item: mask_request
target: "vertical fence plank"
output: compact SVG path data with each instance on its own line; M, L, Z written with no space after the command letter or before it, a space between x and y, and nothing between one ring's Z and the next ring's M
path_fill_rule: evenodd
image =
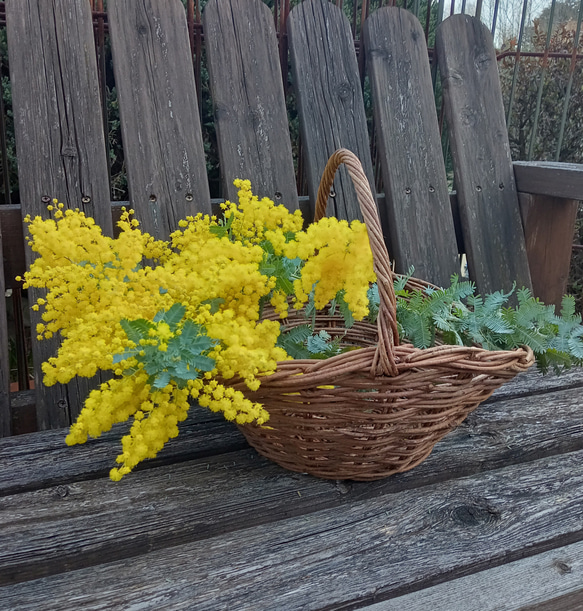
M46 202L56 197L68 207L79 208L94 218L106 234L112 234L112 226L105 145L100 105L91 11L87 0L21 0L6 3L8 43L14 112L15 132L18 155L19 186L23 214L46 215ZM47 388L42 383L41 363L56 352L58 339L36 342L34 330L41 317L34 311L31 317L38 425L41 429L66 426L77 414L91 386L90 380L76 379L66 386L57 385ZM33 260L33 253L27 248L27 264ZM31 290L29 298L34 301L40 293Z
M509 291L514 285L532 288L506 127L495 54L490 31L475 18L465 15L454 15L443 22L437 29L436 48L443 87L445 105L454 165L455 180L470 274L482 294L500 290Z
M226 198L233 199L237 194L232 182L236 178L245 178L251 181L254 191L260 196L266 196L278 203L284 203L291 211L298 208L297 191L281 71L272 13L261 0L210 0L203 13L204 30L222 176Z
M396 272L405 273L413 265L416 275L440 286L449 286L451 274L459 273L458 253L436 112L427 49L421 24L411 12L394 7L385 7L374 12L367 20L364 36L369 74L371 83L380 161L382 166L390 233L391 254L396 259Z
M179 0L160 2L153 0L108 0L108 14L116 85L118 92L122 133L131 203L143 230L161 239L167 239L170 233L177 229L179 220L199 212L210 213L210 198L185 8Z
M338 148L347 148L359 157L373 192L375 184L364 104L355 49L349 22L338 7L325 0L306 0L291 11L288 21L288 30L290 38L290 51L297 101L309 194L313 207L321 176L330 155ZM361 218L359 205L350 179L344 168L340 168L334 182L335 197L330 198L327 214L343 219Z

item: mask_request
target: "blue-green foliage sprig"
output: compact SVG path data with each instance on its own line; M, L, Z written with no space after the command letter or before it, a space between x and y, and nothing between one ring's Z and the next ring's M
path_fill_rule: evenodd
M113 363L116 364L133 357L143 368L149 376L148 383L154 388L164 388L173 380L180 389L190 380L198 379L200 372L212 371L215 366L215 360L205 354L218 343L206 335L206 329L190 320L183 320L186 308L181 303L176 303L170 309L159 311L152 321L144 319L129 320L125 319L120 322L129 340L135 344L135 348L129 348L113 357ZM166 343L168 347L164 350L160 350L161 339L155 334L158 322L166 322L174 335ZM123 371L125 375L133 375L139 368L129 368Z

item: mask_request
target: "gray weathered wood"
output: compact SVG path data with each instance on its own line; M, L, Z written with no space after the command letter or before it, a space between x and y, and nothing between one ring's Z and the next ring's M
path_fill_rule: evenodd
M573 164L560 162L535 161L531 162L525 161L515 161L513 165L517 189L522 192L583 201L583 164Z
M10 387L9 347L8 340L8 332L6 308L4 274L2 257L0 260L0 437L8 437L11 433ZM0 230L0 255L3 254L3 245L2 234Z
M107 4L116 85L118 92L123 141L131 202L143 229L160 239L167 239L170 233L177 229L179 220L199 212L210 213L210 198L185 10L179 0L160 2L153 0L110 0Z
M370 604L451 579L452 574L464 575L579 541L583 522L579 509L583 486L583 475L578 467L583 457L582 451L498 469L477 475L353 503L279 521L272 525L258 524L253 513L246 512L248 523L239 522L239 530L109 563L2 588L3 602L9 608L20 605L29 610L63 608L64 602L86 609L122 608L130 596L135 608L158 608L165 605L177 609L213 609L222 608L253 609L319 609ZM150 530L155 533L156 509L164 509L166 496L197 495L169 479L156 507L150 508ZM142 516L135 513L135 503L127 507L128 531L140 526ZM125 501L119 488L110 498L112 508ZM223 504L237 510L238 500L229 498ZM150 538L139 537L144 553ZM68 496L62 498L62 512L66 511ZM88 537L92 528L85 526ZM236 470L231 480L237 482Z
M511 289L514 284L532 288L506 127L495 53L490 32L478 19L462 14L452 16L439 25L436 35L436 50L441 78L454 165L455 180L470 274L481 293Z
M526 611L525 605L537 605L558 597L570 594L581 596L581 588L583 584L583 543L579 542L504 565L466 576L363 608L364 611L434 611ZM560 607L553 600L554 606L548 606L549 610L575 611L576 605Z
M91 13L87 0L23 0L6 4L6 14L20 191L23 214L47 216L46 205L55 197L67 207L78 208L94 218L106 234L112 234L106 151L100 107ZM75 381L66 386L56 385L47 389L42 383L41 363L56 352L58 340L43 341L40 345L33 334L33 351L38 425L41 429L65 426L75 417L90 388L88 380ZM31 318L32 329L40 320L40 314L32 312ZM32 261L33 253L27 248L27 263ZM32 290L30 296L34 300L41 294Z
M292 515L309 515L321 509L337 507L382 495L390 502L391 495L447 480L528 461L558 453L583 449L583 417L579 404L580 389L556 393L547 401L533 402L530 397L484 406L472 414L463 425L442 441L427 460L412 471L372 483L336 483L288 472L256 455L252 450L231 452L213 456L214 452L226 452L229 443L236 450L235 438L220 440L221 425L203 427L191 424L178 450L168 445L165 461L188 458L188 441L192 458L202 457L187 463L138 471L119 484L92 478L105 475L117 450L113 434L108 434L104 440L77 448L59 447L63 440L55 438L51 447L41 448L33 444L21 447L2 439L0 450L4 457L6 486L0 496L0 533L3 543L3 553L0 562L0 582L5 584L59 572L68 567L81 567L140 554L147 541L148 549L159 549L175 543L199 540L240 528L243 516L252 514L255 523L270 523ZM37 482L34 490L18 494L9 491L29 468L34 460ZM69 479L56 479L55 474L69 471ZM133 525L129 530L126 522L130 511ZM551 423L545 418L550 410L554 415ZM54 544L55 533L59 533L59 545ZM205 418L202 409L194 418ZM94 529L87 532L87 520ZM38 523L39 512L46 517Z
M81 446L67 447L64 440L69 430L56 430L47 432L42 438L34 434L30 434L4 439L0 445L1 468L0 473L0 497L25 491L46 488L107 475L121 449L120 439L128 429L128 424L119 424L96 440L91 439ZM198 407L192 407L187 420L179 425L180 433L179 437L166 445L154 460L145 461L140 467L149 468L171 462L175 463L207 456L237 451L248 447L246 440L232 423L228 423L220 416Z
M534 195L520 192L519 198L525 234L526 246L532 281L533 293L545 303L555 305L557 314L560 310L562 298L566 292L569 275L575 226L579 205L579 201L541 195Z
M290 55L293 72L293 81L296 92L308 189L313 209L320 180L327 161L333 152L339 148L347 148L358 156L374 193L374 180L365 112L357 61L352 35L348 21L339 8L326 0L306 0L298 5L291 11L287 24L290 41ZM329 199L327 214L342 219L362 218L352 183L345 169L341 167L334 182L335 196Z
M272 199L277 204L285 204L291 211L298 208L297 189L276 35L271 10L260 0L212 0L206 5L203 15L204 31L212 97L215 111L215 123L224 191L226 198L236 201L237 190L232 183L235 178L250 179L255 194Z
M449 286L452 274L459 273L460 266L434 98L425 36L420 23L411 12L395 7L385 7L374 12L366 21L364 33L366 59L371 85L379 155L382 166L390 234L391 256L395 258L397 272L406 273L412 265L415 269L415 275L440 286Z

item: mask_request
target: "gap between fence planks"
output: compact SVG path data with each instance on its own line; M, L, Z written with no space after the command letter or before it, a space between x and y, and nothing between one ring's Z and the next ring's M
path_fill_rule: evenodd
M548 402L534 402L529 397L503 401L481 407L436 447L432 455L414 470L372 483L331 482L288 472L257 456L253 450L241 450L241 438L229 437L224 423L210 424L201 410L175 449L169 443L167 461L181 455L202 456L198 460L138 471L119 484L103 479L104 472L111 466L118 446L113 434L85 446L68 448L51 432L52 443L40 448L33 444L20 446L8 439L0 442L0 449L7 458L3 476L0 517L3 551L0 563L0 583L7 584L101 562L132 557L149 550L212 537L237 529L252 515L255 523L267 524L295 515L309 515L323 509L339 507L384 495L388 505L398 494L468 475L524 463L536 472L533 460L561 453L583 451L583 415L579 407L580 388L554 393ZM33 460L36 474L30 478L31 492L11 493L15 477L28 471ZM233 451L213 457L204 453L226 452L230 443ZM65 474L78 473L65 486ZM545 416L550 409L555 414L551 424ZM565 480L558 471L556 485ZM54 533L58 533L59 545L54 545ZM127 516L132 515L132 525L127 525ZM39 512L47 517L39 522ZM88 520L95 528L87 530Z
M234 178L250 179L254 193L260 197L268 197L277 204L283 204L292 211L299 209L294 166L276 34L271 11L262 0L211 0L204 9L203 16L206 49L224 191L226 198L236 202L237 189L233 185Z

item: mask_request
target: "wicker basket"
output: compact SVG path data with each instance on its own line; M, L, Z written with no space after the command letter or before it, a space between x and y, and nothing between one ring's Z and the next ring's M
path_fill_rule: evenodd
M236 384L252 400L261 402L271 415L267 426L245 425L239 427L251 445L261 454L287 469L330 479L374 480L413 468L425 459L439 440L460 423L498 387L532 365L535 357L529 348L506 351L489 351L481 348L444 345L426 349L399 344L393 276L373 197L359 161L351 152L341 148L330 158L323 175L316 206L316 219L323 217L335 172L341 163L345 164L353 180L369 235L380 297L380 306L377 324L357 323L350 329L344 329L342 317L323 313L316 316L316 328L328 331L331 335L342 334L344 343L358 348L325 360L296 360L279 362L275 374L263 377L258 391L251 392ZM297 312L284 321L284 325L305 324L305 318ZM423 281L411 280L412 287L427 286Z

